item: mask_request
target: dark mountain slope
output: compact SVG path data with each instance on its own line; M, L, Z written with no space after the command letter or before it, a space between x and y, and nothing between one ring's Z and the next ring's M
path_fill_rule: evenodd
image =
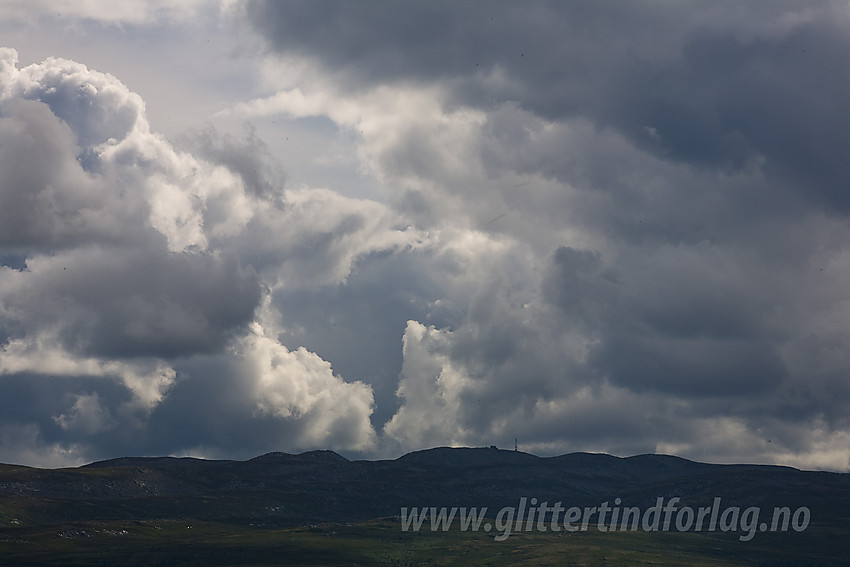
M163 457L125 457L74 468L50 470L0 464L0 525L14 520L41 523L104 519L195 518L230 522L287 525L320 522L341 522L398 515L401 507L444 506L486 506L492 511L516 503L523 497L571 506L593 506L619 497L624 505L651 507L658 497L680 496L683 505L707 506L718 496L729 506L807 506L812 511L812 521L846 525L850 503L850 474L804 471L780 466L712 465L664 455L644 455L622 458L601 454L578 453L546 458L519 452L480 448L438 448L410 453L392 461L351 461L328 450L300 454L270 453L243 462Z

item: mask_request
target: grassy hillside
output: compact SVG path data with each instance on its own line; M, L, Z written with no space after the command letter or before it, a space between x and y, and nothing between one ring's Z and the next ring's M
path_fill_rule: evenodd
M509 451L445 448L413 453L392 461L350 461L329 451L293 455L274 453L246 461L215 461L169 458L123 458L70 469L50 470L0 465L0 564L5 565L661 565L845 565L850 552L846 534L850 519L850 476L780 467L712 465L659 455L619 458L606 455L576 454L545 458ZM516 506L522 497L583 508L620 498L624 506L651 507L660 498L680 497L679 506L703 507L720 497L726 506L760 506L766 518L775 506L808 507L812 523L802 532L769 533L753 530L751 541L741 541L742 532L599 532L591 521L588 530L576 533L515 530L504 542L484 530L462 532L456 523L449 531L432 531L427 520L419 532L401 530L400 507L487 506L491 524L502 506Z

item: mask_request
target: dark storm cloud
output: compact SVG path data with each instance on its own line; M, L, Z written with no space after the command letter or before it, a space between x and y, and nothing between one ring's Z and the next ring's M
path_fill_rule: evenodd
M637 391L648 389L691 397L718 395L744 396L762 393L765 389L780 383L787 373L772 345L743 340L700 338L664 339L629 336L607 336L604 344L594 350L595 363L615 382Z
M26 317L18 323L31 335L46 330L56 333L67 350L88 356L119 358L146 356L170 357L216 351L224 345L232 334L252 320L260 298L260 287L255 274L242 269L234 257L200 256L188 253L171 253L164 250L155 251L123 250L120 255L111 250L88 249L82 252L69 254L59 260L33 266L32 273L37 277L30 284L5 295L5 302Z
M559 306L573 323L593 327L599 324L601 318L609 319L611 310L616 311L620 292L616 272L603 266L599 253L587 250L579 250L569 247L559 247L552 260L552 269L544 285L544 291L552 302Z
M644 266L629 266L626 260L618 267L625 275L603 266L598 254L562 247L556 252L546 288L551 300L561 308L566 319L601 338L591 351L590 364L616 384L624 385L636 391L651 390L687 396L747 395L779 387L788 373L776 350L778 338L768 324L773 298L764 294L766 290L740 274L722 259L723 252L702 247L691 251L658 249L654 257L643 257Z
M70 401L75 395L97 393L114 403L129 402L130 398L128 391L115 382L106 382L101 379L83 376L64 376L36 375L29 373L21 373L12 378L6 378L0 382L0 388L2 403L2 424L6 425L18 422L36 422L42 425L44 434L52 441L61 436L61 427L52 419L67 410Z
M613 128L643 150L663 158L703 167L735 171L763 158L765 171L775 177L793 176L818 206L848 210L846 183L850 170L844 155L850 145L850 117L842 110L850 92L850 76L840 58L850 47L841 5L833 2L731 4L543 2L526 3L424 2L378 2L363 6L339 2L252 2L248 3L247 16L276 52L310 58L351 87L361 88L383 83L441 83L450 89L456 102L488 109L507 100L551 121L585 117L601 128Z

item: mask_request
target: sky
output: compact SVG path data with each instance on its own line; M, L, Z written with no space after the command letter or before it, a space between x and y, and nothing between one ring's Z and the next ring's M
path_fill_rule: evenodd
M67 2L5 0L0 7L0 462L59 468L130 454L242 459L271 451L334 450L350 458L389 458L433 446L500 446L545 456L581 451L628 455L663 452L706 462L783 464L807 469L850 470L850 72L850 4L846 2L637 2L299 1Z

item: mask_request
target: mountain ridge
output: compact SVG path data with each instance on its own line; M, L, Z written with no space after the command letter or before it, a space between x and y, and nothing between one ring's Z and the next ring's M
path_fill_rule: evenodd
M428 463L430 458L443 457L459 453L476 454L483 457L477 464L486 464L498 462L511 462L504 459L516 458L549 461L578 461L582 459L605 459L611 462L617 461L674 462L689 465L723 467L783 469L804 472L850 475L850 473L817 469L802 469L788 465L756 463L714 463L689 459L675 455L659 453L645 453L627 456L619 456L601 452L592 452L580 451L544 457L525 452L489 447L459 447L440 446L409 452L393 459L350 459L332 450L312 450L296 453L273 451L242 460L236 459L209 459L201 457L183 456L125 456L95 461L74 467L61 467L53 468L14 464L0 463L0 467L17 467L40 470L71 470L83 468L101 468L148 465L159 462L241 463L267 461L275 459L293 459L302 460L313 459L340 462L407 462ZM453 466L477 463L469 463L469 459L454 458L449 462Z
M516 504L522 497L592 506L615 497L633 505L651 507L658 497L677 496L694 506L710 504L716 496L740 506L809 506L814 517L839 522L847 521L850 508L850 474L803 470L777 465L736 465L703 463L669 455L637 455L623 458L601 453L576 453L547 457L496 448L436 447L385 460L350 460L330 450L299 453L270 452L247 460L208 460L191 457L119 457L72 468L46 469L0 464L0 526L13 519L35 523L112 519L197 518L246 524L289 525L369 519L398 515L403 506L475 506L493 509Z

